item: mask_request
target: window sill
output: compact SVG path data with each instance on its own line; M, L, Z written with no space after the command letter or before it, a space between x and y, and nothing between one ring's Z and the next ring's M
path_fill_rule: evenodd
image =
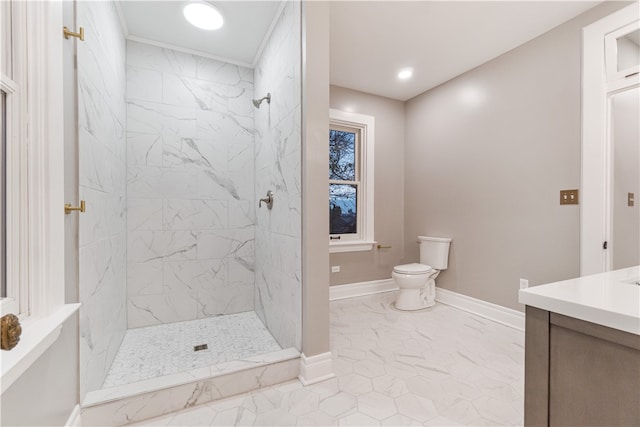
M332 253L357 252L364 251L371 251L377 242L373 241L354 241L350 242L331 242L329 246L329 252Z
M79 309L80 304L64 304L48 316L35 319L28 319L22 322L22 333L20 341L16 347L10 351L1 351L0 355L1 383L1 394L5 392L59 337L64 322Z

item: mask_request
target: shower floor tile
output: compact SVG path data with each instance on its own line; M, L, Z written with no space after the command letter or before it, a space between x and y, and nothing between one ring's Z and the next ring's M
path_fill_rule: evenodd
M268 331L254 312L241 313L147 327L128 330L103 384L103 388L108 388L152 378L176 373L191 369L199 368L281 350L280 346ZM194 352L194 347L207 344L207 349Z

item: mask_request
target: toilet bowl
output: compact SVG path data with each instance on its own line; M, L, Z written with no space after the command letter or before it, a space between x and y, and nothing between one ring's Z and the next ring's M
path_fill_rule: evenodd
M451 239L425 236L418 236L418 242L420 246L420 263L403 264L393 268L392 277L399 290L396 298L395 307L400 310L417 310L433 306L435 302L435 280L441 270L448 268L448 252Z
M435 304L435 288L431 292L428 284L431 282L435 283L435 278L440 272L427 265L412 263L413 264L400 265L393 268L392 277L399 289L395 304L395 307L400 310L417 310L429 307Z

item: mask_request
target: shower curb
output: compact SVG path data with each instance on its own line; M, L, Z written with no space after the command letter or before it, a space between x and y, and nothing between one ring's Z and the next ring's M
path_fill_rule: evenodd
M238 371L196 380L178 385L164 387L106 401L87 404L82 407L81 412L82 426L121 426L170 413L182 409L206 403L298 378L300 367L300 355L298 351L297 356L284 360L266 363L259 366L254 366Z

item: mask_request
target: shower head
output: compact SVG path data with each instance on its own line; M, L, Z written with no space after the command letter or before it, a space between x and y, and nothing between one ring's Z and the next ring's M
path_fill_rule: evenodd
M255 107L259 109L261 104L265 99L269 105L271 100L271 95L270 93L266 93L268 94L264 97L259 99L256 99L252 100L252 102Z

